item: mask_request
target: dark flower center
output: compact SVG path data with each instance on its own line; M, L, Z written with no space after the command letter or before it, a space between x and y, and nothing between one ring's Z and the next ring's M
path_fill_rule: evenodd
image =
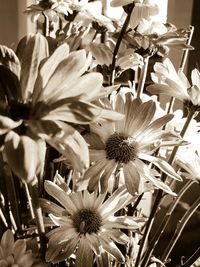
M73 220L73 224L77 231L83 234L87 233L89 234L96 233L99 231L102 221L101 217L100 216L98 213L92 210L88 209L83 209L74 214L74 215L72 219Z
M10 111L10 115L12 119L16 121L21 119L28 120L30 118L31 112L31 107L30 103L24 103L14 102L12 103L11 104Z
M132 160L136 159L138 155L138 145L134 140L132 137L129 137L123 134L117 133L115 133L109 137L106 143L105 151L106 151L107 158L111 160L114 159L116 162L121 163L125 163L125 164Z

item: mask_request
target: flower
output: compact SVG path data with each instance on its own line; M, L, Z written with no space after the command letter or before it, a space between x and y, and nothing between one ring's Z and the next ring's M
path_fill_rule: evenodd
M179 151L178 152L176 156L176 164L180 167L182 168L181 173L184 176L188 179L197 180L195 181L200 181L200 176L199 172L200 166L200 159L198 154L196 153L195 153L194 149L189 146L188 146L184 148L183 148Z
M106 199L106 194L97 195L96 193L89 194L87 190L82 192L78 192L67 194L63 189L52 182L48 181L45 181L45 190L63 206L61 207L56 204L46 200L43 200L46 207L46 212L50 212L49 216L56 228L47 233L47 237L49 238L48 247L46 254L46 261L49 262L55 263L66 260L75 252L76 258L76 266L80 267L85 266L89 267L92 266L93 260L93 251L98 259L106 252L120 262L124 262L125 260L121 252L114 243L116 242L124 244L128 242L128 237L118 229L125 229L134 230L138 229L139 225L132 217L126 216L114 216L114 213L123 208L133 200L133 197L126 191L125 187L119 188L113 195Z
M25 240L21 239L19 239L16 241L14 241L14 237L12 231L10 230L6 230L8 231L5 231L1 239L0 246L0 266L10 266L25 267L23 266L29 267L33 266L34 260L35 262L35 258L34 256L30 250L26 251L26 244Z
M108 190L108 181L113 172L119 169L123 171L126 186L129 192L133 195L140 191L140 183L144 178L153 183L156 188L161 188L167 192L172 193L169 187L154 176L144 161L150 162L162 171L171 177L180 180L180 176L176 174L173 168L164 160L158 157L152 155L158 147L162 146L162 142L169 140L171 134L159 129L172 119L173 115L171 114L166 115L153 121L153 119L156 109L155 103L151 100L143 103L138 99L133 99L131 94L126 94L124 99L119 95L117 96L115 109L125 115L125 119L115 123L103 124L91 124L91 133L85 136L85 138L89 145L90 153L90 159L92 164L85 173L83 179L80 179L80 185L88 184L88 190L93 191L98 187L99 183L102 191Z
M135 50L130 48L131 49L121 49L116 60L116 72L117 70L116 76L118 76L124 71L128 69L132 69L135 70L142 66L143 64L143 57L133 51ZM89 44L89 49L95 59L95 62L100 65L102 65L104 69L107 68L107 75L110 75L113 56L113 52L114 48L112 42L110 46L108 41L107 45L102 43L101 44L95 43L94 42Z
M151 18L159 13L159 9L158 5L153 2L155 1L149 0L125 0L127 1L119 0L112 0L111 2L111 6L114 7L121 6L125 6L134 3L134 5L133 9L131 13L130 20L129 24L130 24L131 29L135 29L143 20L151 21Z
M192 87L188 80L182 71L176 71L170 59L166 58L162 63L155 63L154 68L155 72L151 74L152 79L155 84L148 86L147 90L154 94L163 94L171 96L183 101L186 105L196 107L198 110L200 103L200 72L196 69L192 70L191 77L192 83Z
M32 16L31 17L32 21L34 22L40 19L41 16L47 16L49 20L50 21L54 21L55 23L58 19L58 18L64 16L62 15L66 15L67 16L70 12L70 14L73 12L71 8L70 7L70 1L56 0L41 0L36 4L31 5L26 9L25 13Z
M15 174L25 180L30 182L38 172L38 166L41 160L39 156L42 145L38 144L38 140L46 142L57 150L68 159L74 169L81 171L89 164L89 158L87 145L79 132L69 124L86 124L101 117L103 119L109 119L104 110L94 104L88 103L97 95L101 95L101 91L103 79L102 75L98 73L90 73L83 75L88 66L88 61L85 50L81 50L69 53L69 48L67 44L63 44L58 47L50 57L48 54L48 44L46 39L39 33L22 40L18 48L18 53L21 64L18 66L20 78L4 66L0 66L1 80L2 87L4 91L4 101L1 108L0 120L1 124L0 134L5 136L4 147L4 151L8 163ZM117 115L122 116L109 111L111 120Z

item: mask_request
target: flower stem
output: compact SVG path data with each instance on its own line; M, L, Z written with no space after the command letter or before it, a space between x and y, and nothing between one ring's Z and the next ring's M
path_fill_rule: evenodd
M120 46L121 43L124 35L126 32L127 28L129 24L130 19L132 11L134 7L134 3L132 4L131 5L129 11L129 13L128 13L121 30L115 46L113 54L111 68L110 85L114 85L115 75L115 71L117 56Z
M146 79L148 67L149 59L149 57L145 57L147 58L144 58L144 65L143 65L139 80L139 82L137 90L137 98L141 98L140 97L143 92Z
M174 211L181 198L184 194L195 182L194 180L189 180L185 185L180 191L177 197L171 204L163 219L151 241L145 254L144 258L142 262L141 267L146 267L155 248L161 236L166 228L168 224L173 211Z
M40 247L42 258L44 258L46 249L45 231L43 219L42 212L39 202L38 191L36 184L37 183L32 183L34 184L29 184L28 186L31 198L32 204L33 209L37 225L38 231L40 238Z
M140 247L138 253L135 266L136 267L140 266L140 261L142 254L144 248L147 242L148 238L154 219L154 217L159 207L161 200L163 196L163 191L160 189L159 189L155 198L155 199L149 218L146 225L143 237L141 241ZM180 134L182 138L184 136L189 125L195 113L195 109L191 109L190 112L189 112L185 123ZM174 149L173 149L168 162L170 164L172 164L175 158L176 154L178 150L178 146L175 146ZM161 179L164 183L166 181L167 177L168 176L164 173L163 172ZM150 253L149 258L151 255Z
M181 220L178 224L174 234L168 245L163 254L161 258L161 261L165 263L167 259L178 240L184 228L189 220L196 211L200 205L200 196L193 204L190 208L184 215Z
M181 267L190 267L198 258L199 260L200 254L200 247L198 247L198 248L193 254L186 262L181 264Z

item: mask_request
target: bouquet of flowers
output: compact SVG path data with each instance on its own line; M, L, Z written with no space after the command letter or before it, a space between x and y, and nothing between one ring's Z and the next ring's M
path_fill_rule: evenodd
M40 0L25 11L36 26L36 32L25 36L19 43L15 52L4 45L0 46L0 202L0 266L24 267L39 266L111 267L200 266L197 261L200 256L199 243L189 256L184 254L177 258L177 264L173 263L173 254L175 247L190 219L197 212L200 205L200 196L195 197L194 202L189 205L182 200L192 187L197 187L200 179L199 126L197 118L200 108L200 73L197 68L192 71L190 81L184 74L185 61L189 50L194 48L190 45L194 27L179 29L169 23L156 21L155 17L160 13L158 5L153 0L114 0L109 1L65 0ZM177 71L168 57L171 48L182 50L182 60ZM163 238L167 233L178 205L182 207L182 212L171 231L166 246L162 246ZM162 103L162 95L169 95L166 107ZM178 99L182 104L182 110L176 110L175 104ZM114 16L116 10L120 10L120 16Z

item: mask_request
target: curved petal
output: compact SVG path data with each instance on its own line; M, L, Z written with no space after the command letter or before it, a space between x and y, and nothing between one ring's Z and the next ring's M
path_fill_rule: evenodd
M182 179L175 171L171 165L164 160L163 160L160 158L159 158L145 154L140 153L139 158L140 158L144 160L146 160L152 163L162 171L172 178L177 180L182 181Z

